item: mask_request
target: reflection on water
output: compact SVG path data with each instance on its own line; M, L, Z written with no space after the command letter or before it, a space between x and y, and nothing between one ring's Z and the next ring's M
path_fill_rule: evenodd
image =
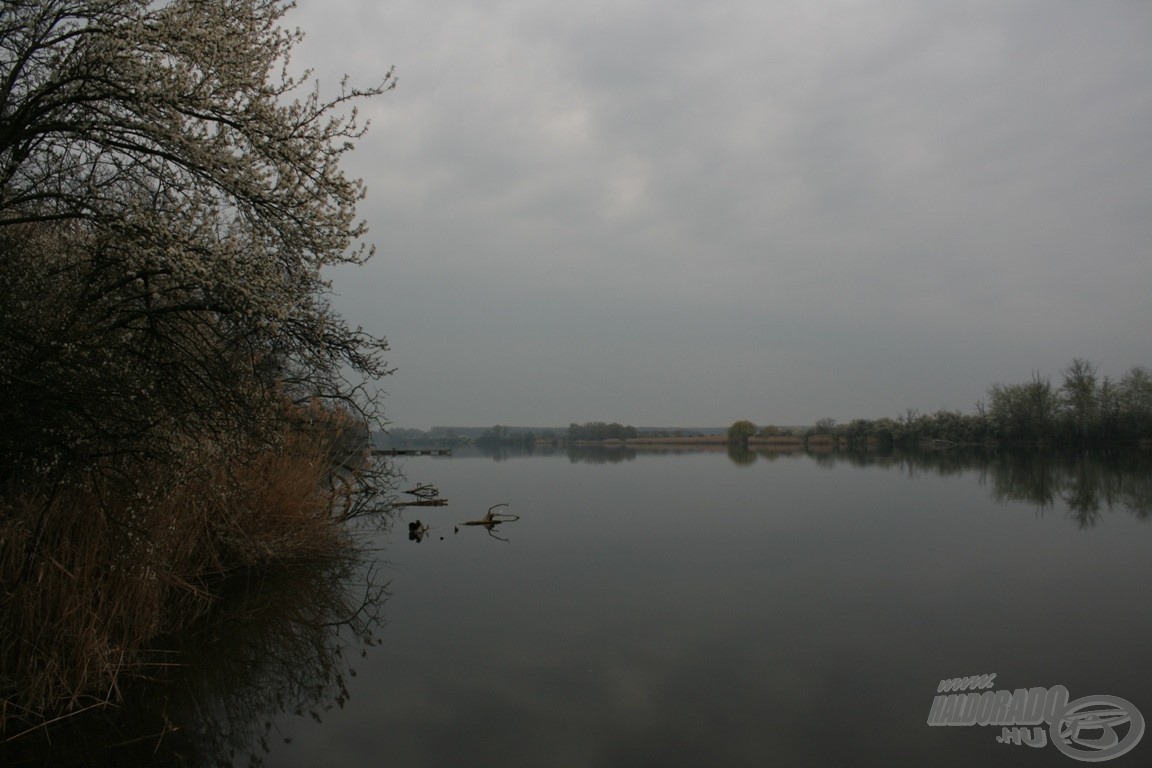
M1152 515L1152 458L1147 451L1120 453L1102 457L1090 457L1084 454L1052 457L1030 462L1008 454L998 462L993 477L993 495L998 499L1030 502L1043 511L1052 509L1058 499L1064 502L1082 527L1089 527L1098 521L1102 510L1125 509L1143 520Z
M1052 510L1058 501L1065 503L1080 527L1090 527L1098 522L1103 511L1125 509L1142 519L1152 516L1152 452L1146 450L1049 452L1027 451L1004 451L958 448L910 453L815 450L806 452L789 449L752 449L736 445L689 446L683 445L632 447L622 444L605 446L542 447L538 448L503 447L484 449L481 454L498 461L530 457L566 456L571 463L610 464L635 461L639 456L679 455L722 452L733 464L744 467L803 455L827 469L845 464L857 467L897 468L910 475L929 473L942 476L955 476L970 472L977 472L995 500L1032 503L1040 514Z
M376 642L386 595L375 566L352 556L345 560L298 566L275 573L256 574L233 583L215 610L181 635L161 643L156 656L169 660L157 667L153 680L134 683L122 693L120 704L69 717L0 744L0 765L103 766L252 766L262 764L262 755L278 736L271 723L278 714L296 714L322 721L326 712L346 705L348 676L355 675L354 658Z
M999 728L929 728L926 721L940 679L995 671L1003 688L1064 685L1075 698L1099 692L1122 697L1152 714L1152 677L1147 672L1152 622L1141 609L1142 587L1152 576L1146 516L1148 457L939 453L915 455L702 451L680 446L658 450L620 446L526 453L504 451L497 462L460 451L450 460L418 464L454 504L445 510L419 509L422 524L451 527L506 499L521 516L507 544L488 541L475 530L389 551L399 565L385 649L353 685L353 707L321 728L297 728L292 746L273 751L279 766L321 765L338 749L342 766L554 765L767 766L1056 765L1056 749L998 743Z
M1089 452L1004 452L944 450L909 454L835 453L815 454L811 457L821 465L831 467L843 463L861 467L896 467L910 475L925 474L953 476L974 471L996 501L1030 503L1042 514L1051 511L1061 503L1080 527L1091 527L1099 521L1102 511L1125 510L1142 520L1152 516L1152 453L1144 451ZM768 453L768 459L779 457Z
M1052 510L1059 501L1068 506L1071 514L1081 527L1090 527L1099 521L1102 512L1117 509L1127 510L1142 519L1152 516L1152 451L1079 452L1022 452L955 449L912 453L879 453L873 452L752 450L739 446L719 446L695 449L682 447L647 449L579 446L567 449L567 456L571 462L598 464L634 461L639 455L672 455L694 453L724 453L733 464L744 467L802 456L825 468L847 465L858 467L895 468L910 475L925 474L952 476L976 472L994 500L1031 503L1042 513Z

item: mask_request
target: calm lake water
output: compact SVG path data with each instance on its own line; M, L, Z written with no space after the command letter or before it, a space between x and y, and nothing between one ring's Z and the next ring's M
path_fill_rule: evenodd
M944 678L996 673L993 690L1066 686L1072 699L1101 694L1120 697L1152 718L1152 620L1146 595L1152 576L1152 471L1146 454L1107 464L1077 456L1057 459L929 457L927 461L829 456L589 451L514 457L413 458L403 466L408 481L434 483L449 506L409 509L378 543L390 591L379 645L350 661L346 703L314 718L282 715L267 736L266 764L278 766L868 766L1077 765L1054 746L999 743L1000 726L930 727L926 720ZM495 528L453 527L504 501L520 519ZM1152 736L1108 765L1152 765ZM419 543L408 538L407 523L419 519L433 528Z
M177 685L129 692L113 728L87 732L79 721L24 743L22 764L63 764L28 751L73 740L76 765L234 765L432 768L790 766L1074 766L1112 741L1131 746L1136 721L1083 731L1065 754L1048 739L1048 727L1025 731L1045 744L1003 743L1001 725L930 726L928 719L941 680L996 673L991 692L1066 687L1070 698L1116 696L1139 716L1152 718L1152 617L1146 597L1152 574L1152 451L1103 457L933 453L918 457L587 450L523 456L406 459L403 488L431 482L448 505L405 509L388 531L376 533L368 564L389 595L367 606L383 619L370 646L341 622L359 607L366 570L299 572L255 584L188 638ZM501 503L521 519L495 527L459 526ZM1152 765L1152 735L1107 765ZM126 742L131 753L99 757L98 743ZM432 528L419 542L410 539L407 524L419 519Z

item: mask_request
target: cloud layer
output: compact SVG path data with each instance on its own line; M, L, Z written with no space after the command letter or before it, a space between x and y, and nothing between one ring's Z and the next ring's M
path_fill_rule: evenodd
M974 2L946 6L913 2L598 2L557 6L513 0L483 5L447 0L386 3L304 1L289 19L309 33L295 60L315 67L322 88L334 88L342 72L368 84L396 64L401 88L366 107L374 126L348 165L370 185L364 208L380 256L364 269L333 274L340 310L353 321L390 337L394 348L390 416L399 425L557 424L597 419L664 425L723 425L739 417L775 424L894 415L908 407L969 409L992 382L1026 380L1034 370L1055 376L1075 356L1090 358L1113 377L1152 360L1152 258L1152 7L1142 3Z

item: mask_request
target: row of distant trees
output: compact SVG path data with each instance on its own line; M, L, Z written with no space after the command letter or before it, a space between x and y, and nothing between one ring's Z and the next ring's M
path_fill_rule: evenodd
M1069 446L1122 445L1152 437L1152 374L1144 367L1132 367L1120 380L1099 376L1095 365L1079 357L1061 372L1061 381L1056 385L1047 377L1035 373L1027 383L993 385L971 415L945 409L929 414L910 409L897 418L857 419L839 426L832 419L821 419L809 434L832 434L846 439L853 446L873 443L882 447L916 448L928 444L1065 445Z
M479 437L475 438L476 445L483 447L503 447L522 446L526 448L530 448L535 445L538 439L553 441L556 436L551 432L545 432L538 435L534 430L520 430L500 425L496 425L485 430Z
M635 427L618 423L592 422L581 424L571 423L567 431L567 438L568 442L587 441L626 440L638 437L638 431Z
M822 418L809 428L768 426L760 427L748 420L735 421L728 429L728 440L735 445L745 445L754 437L831 436L847 442L849 446L912 449L934 445L1123 445L1152 438L1152 374L1145 367L1134 367L1118 380L1098 375L1096 365L1078 357L1062 373L1058 384L1036 373L1026 383L993 385L971 414L949 409L924 414L912 408L896 418L858 419L840 425L832 418ZM473 439L477 445L533 445L539 440L573 443L631 439L641 436L638 428L616 422L571 423L563 436L495 425ZM441 443L446 436L421 433L417 430L399 430L390 437L411 440L434 438ZM684 437L698 432L644 429L645 437ZM456 435L451 438L465 443L470 439Z
M652 438L666 437L679 438L698 436L702 434L699 430L676 428L639 428L614 422L587 422L583 424L571 424L567 430L559 429L512 427L501 425L484 428L435 427L428 431L404 428L391 428L377 437L377 444L383 447L401 448L431 446L446 448L469 445L488 446L531 446L541 443L555 445L567 442L601 442L607 440L626 440L642 436Z

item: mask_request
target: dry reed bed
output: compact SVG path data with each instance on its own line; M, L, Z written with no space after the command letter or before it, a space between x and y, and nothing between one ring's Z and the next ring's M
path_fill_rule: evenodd
M228 463L212 457L180 467L135 467L130 474L93 473L65 488L26 491L0 499L0 742L28 726L117 701L125 678L160 677L172 659L148 651L154 638L174 633L210 610L230 575L342 555L350 544L342 513L348 508L341 485L332 483L332 436L319 433L290 435L277 450L260 451Z

